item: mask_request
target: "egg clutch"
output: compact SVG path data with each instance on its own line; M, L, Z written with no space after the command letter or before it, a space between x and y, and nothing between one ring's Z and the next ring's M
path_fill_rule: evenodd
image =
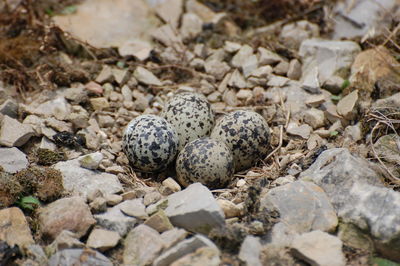
M259 160L265 158L269 147L270 131L267 123L263 117L254 111L235 111L223 116L216 124L214 114L206 97L201 94L189 92L178 93L168 101L160 115L142 115L135 118L127 125L123 137L123 150L133 167L141 172L155 172L163 170L176 160L176 167L177 181L185 187L194 182L199 182L211 188L220 188L226 186L235 172L243 170L252 166Z

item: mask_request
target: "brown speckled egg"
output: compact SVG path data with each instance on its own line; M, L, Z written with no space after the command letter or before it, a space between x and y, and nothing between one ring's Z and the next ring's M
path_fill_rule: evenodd
M175 159L178 152L178 147L179 141L178 136L174 129L164 118L153 115L141 115L131 121L127 126L124 132L122 148L134 168L144 172L153 172L163 170Z
M267 122L262 116L255 112L251 111L236 111L231 113L230 113L223 117L218 121L211 134L211 138L221 141L224 141L232 151L236 171L240 171L253 166L259 160L264 158L267 154L269 147L270 131Z
M206 137L204 137L193 141L187 144L179 154L177 160L176 165L177 179L183 186L187 186L192 183L199 182L210 188L220 188L225 186L231 179L234 172L233 157L231 152L224 142L219 141Z
M180 93L171 98L166 104L161 114L175 129L179 138L179 152L188 143L191 141L202 137L209 136L214 125L214 115L210 105L206 98L201 94L189 92L183 92L185 93Z

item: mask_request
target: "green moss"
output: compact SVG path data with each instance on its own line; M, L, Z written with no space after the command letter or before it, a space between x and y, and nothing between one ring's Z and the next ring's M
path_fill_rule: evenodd
M23 192L23 188L22 186L15 177L14 175L9 174L5 172L0 172L0 208L1 208L7 207L15 203L22 193Z
M38 149L36 153L36 155L38 162L39 165L52 165L60 161L66 160L66 157L64 153L52 151L47 149Z

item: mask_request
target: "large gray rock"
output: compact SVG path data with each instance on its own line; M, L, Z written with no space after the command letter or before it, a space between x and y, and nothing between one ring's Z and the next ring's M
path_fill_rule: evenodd
M23 124L17 120L5 115L0 124L0 145L11 147L16 146L18 147L24 145L31 137L35 135L33 128L29 125Z
M304 171L300 176L303 180L307 179L313 181L324 189L330 199L340 218L345 222L354 224L363 230L369 231L375 242L376 248L391 259L400 261L400 193L384 187L377 173L372 169L367 161L361 158L353 156L347 149L337 148L328 150L322 153L308 170Z
M91 170L80 167L79 159L75 159L67 161L63 162L60 162L54 165L54 168L60 171L62 175L63 179L64 189L69 190L72 194L85 197L89 194L99 189L103 194L114 194L122 191L122 186L118 179L116 175Z
M185 190L172 194L167 198L168 202L168 206L164 211L174 226L182 227L187 230L206 234L214 228L224 226L225 222L224 217L224 213L208 188L199 183L194 183L186 188Z
M124 265L137 265L139 266L150 265L160 252L163 248L163 242L158 232L151 228L143 224L136 227L130 231L125 240L125 246L123 256Z
M197 233L194 237L184 240L179 243L166 251L157 258L154 262L153 266L165 266L169 265L173 262L184 256L193 252L202 247L209 247L218 250L214 243L207 238Z
M17 148L13 147L14 148L0 148L0 165L3 169L4 171L12 174L17 172L28 167L29 163L27 159L26 155Z
M399 13L399 2L395 0L381 0L377 1L373 0L347 0L345 1L339 1L334 10L335 14L334 19L335 23L333 37L337 39L345 38L350 39L357 37L363 37L368 34L370 38L386 32L385 29L389 28L392 18L396 16L396 9Z
M336 78L342 79L342 80L346 79L350 71L351 66L356 56L361 50L360 46L357 43L349 41L334 41L319 39L309 39L302 42L299 50L299 54L302 58L303 62L303 66L302 71L303 75L301 79L303 86L315 89ZM337 84L339 89L342 84Z
M246 265L251 266L262 266L260 259L261 252L262 246L259 238L254 236L248 235L244 240L240 248L240 251L238 256L240 260L242 260Z
M315 230L330 231L334 231L338 223L338 220L335 211L326 194L320 187L311 182L297 181L270 190L260 199L260 209L271 209L271 205L278 210L280 214L281 221L297 233L302 233Z
M89 249L65 249L58 252L51 256L49 262L49 266L68 266L72 265L89 266L112 266L113 264L109 259L102 254L96 251Z
M296 236L292 244L292 248L294 252L295 256L306 261L310 264L314 266L342 266L346 265L344 254L342 252L342 241L338 238L318 230Z
M121 211L121 207L123 203L121 203L109 209L108 208L107 212L101 214L95 215L94 216L98 224L99 225L109 230L118 232L121 236L125 236L129 231L131 229L136 225L137 219L133 217L127 216Z

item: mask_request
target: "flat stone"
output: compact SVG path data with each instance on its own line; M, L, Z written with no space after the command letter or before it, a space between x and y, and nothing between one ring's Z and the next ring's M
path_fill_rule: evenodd
M217 227L222 227L225 223L223 211L222 211L212 194L208 188L199 183L193 183L184 190L174 193L167 197L168 203L168 207L164 210L171 222L175 226L181 227L187 230L202 233L206 233Z
M207 60L204 65L205 70L207 74L214 75L217 80L221 80L230 69L229 65L226 62L214 59L210 60Z
M145 219L149 217L145 211L145 204L144 206L143 201L140 197L139 199L126 200L118 205L119 206L121 211L126 215L136 217L134 218Z
M17 146L21 146L25 144L31 137L35 135L33 128L29 125L21 123L17 120L5 115L1 122L0 127L0 144L9 147Z
M144 68L139 66L140 67L137 67L133 74L134 76L138 81L143 83L147 85L151 85L160 86L162 85L161 81L151 72L148 70Z
M175 28L177 29L178 27L180 17L183 11L183 1L181 0L165 0L160 3L154 8L157 14L165 23L169 23L170 24Z
M106 98L104 97L98 97L96 98L90 98L90 103L94 110L99 111L109 108L110 104Z
M176 245L177 243L181 241L187 237L188 233L186 230L177 228L176 227L174 228L169 230L162 233L160 236L164 243L164 248L167 249L171 247Z
M183 266L187 265L196 266L201 266L205 265L210 266L219 266L221 262L219 250L213 249L215 248L205 247L201 247L194 252L186 255L172 263L171 266Z
M7 99L5 102L0 105L0 114L6 115L12 118L17 118L18 116L18 103L11 99Z
M49 258L49 266L68 266L72 265L89 266L97 265L106 266L113 266L113 263L106 257L102 254L96 251L89 249L64 249L59 251Z
M301 233L318 230L333 232L339 222L334 209L327 196L321 188L311 182L296 181L291 183L274 188L268 191L269 192L260 198L260 210L266 209L273 205L279 212L281 221L297 233Z
M218 199L217 202L223 211L226 219L240 216L244 214L244 208L239 205L235 204L232 202L228 200L224 199Z
M238 257L241 261L245 262L246 265L258 266L262 266L260 259L261 252L262 246L259 238L254 236L248 235L244 240L241 245Z
M324 126L325 122L325 115L323 111L315 108L312 108L304 112L303 121L309 125L314 129L320 128L320 127Z
M342 241L338 238L318 230L296 236L292 243L292 248L296 257L306 261L312 265L329 266L337 266L346 265L346 260L344 255L342 251Z
M125 42L118 47L118 51L121 56L126 56L130 55L134 56L141 61L145 60L149 57L152 50L153 50L153 46L149 41L145 41L140 39L130 39Z
M289 134L302 137L304 139L308 139L311 133L312 129L309 125L305 124L303 124L299 126L294 122L290 122L288 125L287 129L287 133L289 133Z
M170 222L168 218L163 210L159 210L158 212L154 214L145 221L144 224L156 230L160 233L170 230L174 227L173 226Z
M292 59L289 64L289 67L287 73L287 77L290 79L294 80L298 80L301 78L302 72L302 66L298 59Z
M120 195L112 194L108 194L104 196L106 200L107 204L107 205L112 206L114 206L122 202L123 201L123 197Z
M66 120L71 111L71 106L66 100L64 97L57 97L57 98L47 101L41 104L32 110L32 114L33 114L44 117L50 117L52 116L59 120Z
M249 56L243 63L241 67L243 74L246 78L250 76L253 72L254 71L258 68L258 60L257 56L253 54L254 55Z
M228 86L236 88L242 89L246 87L246 82L242 74L236 69L232 74L228 82Z
M184 40L185 39L191 39L196 37L202 30L202 28L203 22L200 17L193 13L185 13L182 17L180 32Z
M97 152L89 154L79 157L78 159L80 166L84 168L94 170L98 169L99 166L104 157L102 153L100 152Z
M163 248L163 242L160 237L159 233L155 230L145 225L139 225L130 231L125 240L125 245L123 255L123 259L124 265L150 265L159 254Z
M64 230L68 230L75 233L77 237L83 236L92 225L96 222L91 214L89 207L81 197L72 197L70 198L63 198L56 201L39 210L39 222L42 235L50 238L55 239L60 232Z
M53 167L61 172L63 179L64 189L69 190L72 194L79 195L85 197L90 193L95 190L99 190L103 192L103 194L114 194L122 191L122 186L119 181L117 176L112 174L95 171L87 169L80 167L79 159L71 160L57 163Z
M18 149L18 148L13 147L11 148L0 148L0 167L2 167L5 172L13 174L28 167L29 163L25 154Z
M131 229L136 225L137 219L133 217L127 216L121 212L121 203L111 208L107 208L107 212L101 214L95 215L94 216L97 222L97 224L108 230L115 231L119 233L121 237L125 236L129 231Z
M354 109L356 105L358 98L358 90L354 90L354 91L344 97L338 102L337 107L337 113L345 118L347 118L350 116Z
M117 232L101 229L94 229L90 234L86 244L87 244L88 247L96 249L103 252L107 250L116 246L120 240L120 236Z
M241 68L249 57L253 55L253 48L246 44L239 49L239 51L232 57L231 64L232 66L237 68ZM261 65L261 62L260 63Z
M154 261L153 266L168 266L173 262L184 256L193 252L202 247L209 247L218 250L214 243L204 236L199 234L197 234L191 238L183 240L171 248L164 252Z
M225 41L224 46L224 50L229 53L234 53L238 51L242 46L241 44L229 41Z
M62 230L57 236L54 240L46 249L48 249L52 251L52 252L56 252L65 249L80 248L84 248L85 244L78 240L76 236L73 232L66 230Z
M258 48L259 56L259 64L262 65L273 65L283 61L283 58L277 54L273 52L262 47L260 47Z
M34 243L34 241L27 221L24 214L20 209L15 207L10 207L12 208L8 208L0 210L0 240L5 241L8 245L12 247L16 245L22 248L26 247Z

